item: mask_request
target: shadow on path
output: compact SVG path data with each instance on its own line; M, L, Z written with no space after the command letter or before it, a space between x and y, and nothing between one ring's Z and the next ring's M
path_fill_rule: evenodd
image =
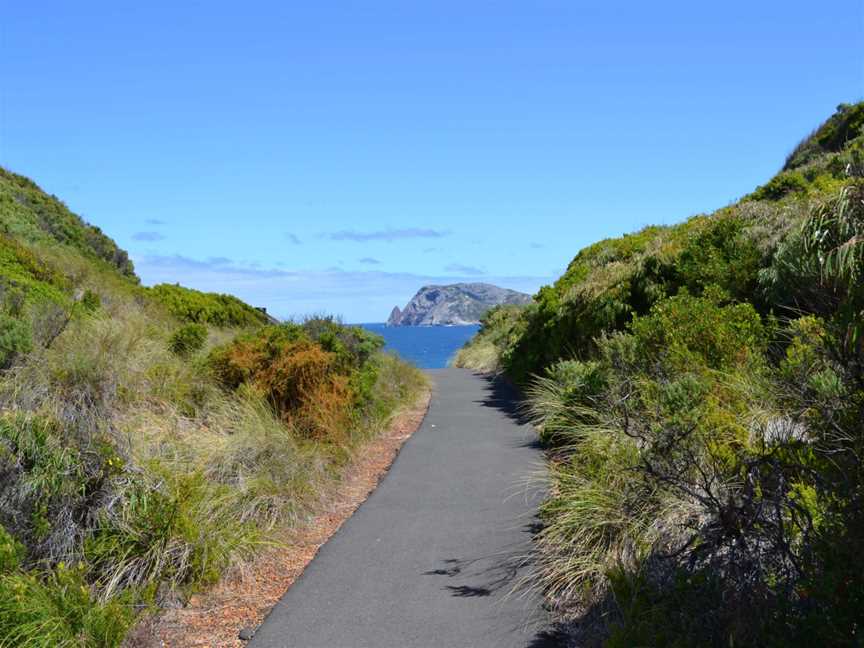
M444 561L445 567L424 572L423 575L432 576L442 576L462 582L444 585L444 589L448 590L454 597L477 597L495 594L507 595L520 585L519 573L531 563L522 546L522 551L465 559L449 559Z
M520 425L529 425L531 421L525 409L524 398L517 388L505 377L497 375L479 375L486 383L484 390L486 394L482 400L476 401L483 406L495 409L503 413L509 418Z
M442 567L422 573L427 576L441 576L457 580L443 587L455 597L478 597L499 594L503 597L526 595L531 587L531 580L527 577L533 562L533 544L531 540L543 527L536 514L531 521L521 526L521 532L526 539L492 555L480 556L469 558L453 558L442 560Z
M563 648L570 645L568 636L566 632L555 629L552 630L540 632L527 644L526 648Z

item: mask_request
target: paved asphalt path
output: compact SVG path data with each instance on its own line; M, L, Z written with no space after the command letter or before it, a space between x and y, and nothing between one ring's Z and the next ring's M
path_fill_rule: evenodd
M430 409L419 430L407 441L381 485L327 543L268 616L249 645L253 648L435 648L522 648L544 646L546 618L537 598L515 587L531 572L525 560L536 524L536 508L543 495L536 476L542 473L542 458L531 427L519 421L507 386L461 369L430 370L435 386Z

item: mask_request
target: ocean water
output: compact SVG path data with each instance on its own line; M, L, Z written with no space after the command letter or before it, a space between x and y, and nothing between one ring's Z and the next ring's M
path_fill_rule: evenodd
M455 354L479 329L479 325L453 326L401 326L389 327L382 323L366 323L358 325L382 336L385 340L385 349L395 351L403 358L423 369L447 367L449 361Z

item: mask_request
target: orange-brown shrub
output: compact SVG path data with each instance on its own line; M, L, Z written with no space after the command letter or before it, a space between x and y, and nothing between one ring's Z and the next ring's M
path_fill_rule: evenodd
M351 379L353 368L340 361L337 353L324 350L320 344L308 338L301 330L288 326L269 328L251 336L244 336L213 352L210 359L211 368L225 386L234 389L245 383L251 385L265 395L282 419L293 426L299 433L311 439L341 443L347 441L355 395Z
M237 339L227 346L214 350L210 357L210 365L218 380L226 387L235 389L252 378L260 367L265 365L267 356L263 349L251 340Z
M278 355L260 369L254 377L254 382L272 399L279 410L284 413L301 406L321 385L326 384L333 370L334 354L326 352L317 344L307 340L300 340L287 344Z
M345 444L349 439L349 432L351 421L351 409L353 398L353 391L346 376L333 375L304 394L304 398L295 412L288 412L288 418L301 433L310 438Z

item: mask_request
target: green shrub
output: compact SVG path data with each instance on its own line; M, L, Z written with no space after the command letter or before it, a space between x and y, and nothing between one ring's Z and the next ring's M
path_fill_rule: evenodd
M520 327L525 320L526 312L533 306L499 305L490 309L482 316L478 333L467 342L457 353L453 360L454 366L467 368L486 373L501 372L503 355L520 335Z
M149 289L148 294L165 307L175 317L184 322L204 324L220 327L250 327L268 324L268 318L263 312L243 302L234 296L214 293L206 293L176 285L160 284Z
M7 367L14 360L16 356L28 353L32 348L32 340L30 328L26 322L0 313L0 368Z
M798 148L783 171L741 203L669 228L654 228L583 249L555 285L544 287L514 322L490 321L465 348L493 355L486 363L500 366L527 387L528 409L550 449L550 495L544 507L536 561L540 583L554 608L580 617L580 631L592 626L609 645L856 645L864 607L864 576L853 566L864 540L862 507L864 435L864 193L859 177L864 147L864 104L844 107Z
M804 166L828 152L838 152L848 148L852 140L861 136L864 128L864 103L859 103L854 105L844 104L839 105L836 112L809 136L802 141L788 157L784 166L784 171Z
M765 329L758 314L751 304L744 303L723 305L722 297L693 297L685 292L658 303L647 316L635 318L630 328L647 361L667 355L682 372L695 365L720 370L729 370L746 363L749 359L758 358L767 341Z
M369 394L367 400L357 408L367 423L373 430L387 420L400 406L413 405L416 399L428 386L428 381L422 372L415 367L403 361L396 354L386 353L380 354L367 365L368 369L362 372L365 380L371 381L374 376L374 384L357 392Z
M748 627L749 620L736 617L736 611L724 607L722 580L715 574L705 571L695 573L684 570L674 572L666 577L662 588L644 574L631 572L618 568L610 571L611 590L619 605L616 614L609 619L609 637L604 645L608 648L629 648L633 646L662 646L672 648L687 648L698 646L765 645L755 641L759 634L759 627ZM729 633L729 627L735 627L739 632Z
M584 362L572 360L564 360L556 363L547 369L547 376L563 387L573 400L574 403L589 401L599 395L605 386L605 382L602 370L598 362Z
M79 303L84 310L89 313L93 313L101 307L101 299L98 294L88 289L84 291Z
M524 384L560 359L571 357L587 359L597 352L596 340L604 334L624 330L635 317L647 314L656 303L685 289L697 297L708 289L720 289L736 299L749 300L756 288L764 253L749 230L750 222L743 211L729 208L711 216L697 216L680 225L666 228L652 227L632 235L598 243L580 252L554 286L541 287L533 305L521 310L516 321L490 321L476 338L476 344L494 341L487 349L496 349L499 362L514 379Z
M19 542L0 524L0 574L11 572L16 570L25 556L25 547Z
M196 353L201 350L206 342L208 333L206 326L200 324L190 323L182 326L170 336L168 345L170 350L177 355L183 357L188 357Z
M57 290L65 292L69 289L69 281L51 264L36 254L27 246L9 235L0 233L0 277L12 287L26 293L30 291L42 292L47 296L57 296Z
M382 337L363 328L354 326L345 326L330 317L314 317L304 321L301 326L304 334L319 345L326 351L335 354L337 358L337 364L346 369L362 367L374 354L383 348L384 342Z
M67 246L87 258L104 264L118 274L137 283L133 265L126 252L119 247L97 227L90 225L74 214L57 198L44 192L31 180L0 167L0 216L6 231L31 243L49 243Z
M767 183L757 188L749 197L749 199L756 200L770 200L774 201L779 200L792 193L806 194L808 191L809 184L805 177L799 172L784 172L774 177Z
M763 261L763 255L754 239L747 231L748 221L734 209L708 218L701 217L690 221L681 233L684 242L681 251L674 259L674 273L668 273L664 293L655 293L651 303L677 291L679 286L687 288L691 294L700 295L707 289L720 288L736 299L748 300L752 298L756 287L759 268Z
M33 573L9 572L0 574L0 646L12 648L79 648L83 646L98 648L114 648L119 645L134 616L128 599L121 598L105 603L93 596L84 578L84 566L68 567L61 564L55 570L40 577Z

